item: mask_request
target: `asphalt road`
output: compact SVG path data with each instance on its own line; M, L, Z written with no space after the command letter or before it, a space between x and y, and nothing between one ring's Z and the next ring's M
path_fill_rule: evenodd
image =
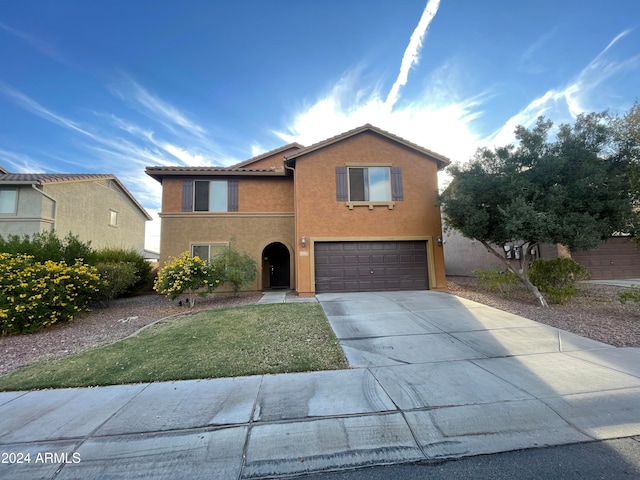
M640 437L622 439L519 451L499 454L470 457L455 461L449 461L439 464L417 464L385 466L338 472L333 472L304 476L304 480L387 480L391 479L414 480L547 480L640 480Z

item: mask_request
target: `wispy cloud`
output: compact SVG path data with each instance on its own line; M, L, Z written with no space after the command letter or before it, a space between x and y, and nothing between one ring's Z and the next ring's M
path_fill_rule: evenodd
M10 87L0 82L0 92L6 96L19 106L44 119L66 128L76 131L76 132L93 138L93 134L82 128L75 122L46 108L35 100L21 92Z
M388 94L384 105L391 110L398 100L400 89L407 83L409 73L412 67L418 63L424 38L427 32L428 27L438 11L440 0L429 0L421 17L419 22L410 38L409 44L405 51L403 56L399 73L396 80Z
M0 149L0 165L4 166L6 169L13 173L24 173L43 172L47 171L45 165L29 156L22 153L15 152L4 149Z
M532 44L527 48L525 50L520 57L518 66L519 70L532 74L539 74L544 72L548 69L542 65L536 58L538 51L548 42L554 37L558 29L557 26L549 31L543 34Z
M110 89L117 97L130 102L139 110L149 118L162 124L168 129L175 133L177 128L190 134L201 138L207 135L207 131L203 127L193 120L186 114L176 107L154 95L138 83L126 75L124 83L117 87L112 85Z
M593 99L603 96L602 88L606 81L627 70L638 68L640 64L640 54L621 61L608 59L607 54L618 42L631 33L631 30L625 30L612 39L604 49L565 86L549 90L539 97L533 100L521 110L507 120L504 125L485 140L488 144L501 145L513 141L513 132L517 125L531 126L539 116L543 115L551 118L558 122L568 122L575 118L581 113L592 111L603 107L593 103Z
M5 23L0 22L0 29L9 34L22 40L34 49L38 51L46 56L63 64L71 65L71 62L62 55L54 46L54 42L50 39L45 40L37 35L17 29Z

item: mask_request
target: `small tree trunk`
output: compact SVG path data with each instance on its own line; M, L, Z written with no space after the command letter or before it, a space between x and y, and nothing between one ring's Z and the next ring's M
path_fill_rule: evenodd
M529 251L531 246L529 242L525 243L526 247L523 247L524 252L523 267L523 271L522 273L513 267L506 257L505 257L499 253L485 241L480 241L487 250L501 260L506 266L509 271L516 275L523 284L536 298L542 307L549 307L548 303L537 287L529 281L528 274L528 264L530 259L530 255Z

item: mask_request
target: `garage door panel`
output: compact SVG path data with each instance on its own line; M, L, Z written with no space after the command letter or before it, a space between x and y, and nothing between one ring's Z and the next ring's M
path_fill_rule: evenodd
M629 239L622 237L616 237L608 240L595 250L572 252L572 258L577 262L584 266L590 271L592 279L615 279L636 278L640 278L640 251L636 243Z
M428 289L428 277L426 247L426 241L359 241L355 242L316 242L314 251L316 272L316 292L371 291Z

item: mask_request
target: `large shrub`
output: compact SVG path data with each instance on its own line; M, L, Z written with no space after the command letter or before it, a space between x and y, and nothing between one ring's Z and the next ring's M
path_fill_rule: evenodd
M494 267L489 269L478 269L473 271L473 273L476 277L476 282L479 287L483 289L495 292L499 292L503 295L506 295L515 289L520 283L520 281L516 275L511 272L499 270L500 269Z
M148 261L139 253L132 249L110 248L104 248L94 252L91 257L91 264L98 266L108 264L123 265L125 266L110 268L110 270L120 268L126 277L131 278L125 272L133 266L136 279L123 289L118 288L119 292L114 298L124 295L131 295L143 290L151 290L153 286L153 278L152 267Z
M61 239L57 236L55 232L43 232L38 234L20 236L16 235L10 235L5 238L0 236L0 252L17 255L19 254L31 256L37 262L53 261L58 262L64 261L68 265L74 264L79 259L91 264L91 258L93 252L89 242L83 242L76 236L70 233Z
M224 283L229 283L235 293L252 283L255 279L257 275L257 262L247 253L238 251L231 245L224 248L212 261L216 268L216 271L221 272L221 276L220 280Z
M99 290L100 278L95 268L79 262L69 265L64 262L55 262L51 261L37 262L32 256L0 253L0 334L7 334L33 332L49 326L57 322L72 320L77 312L86 308L91 300L95 298Z
M216 289L221 284L220 275L215 265L197 257L191 257L188 252L184 252L177 258L170 258L163 268L159 271L153 288L159 293L166 295L173 300L183 294L189 294L190 305L193 306L195 300L194 295L204 297Z
M95 267L100 276L100 291L98 295L98 300L106 305L112 300L121 296L132 288L137 283L139 279L136 266L132 263L126 262L114 262L110 263L97 263Z
M587 280L590 276L587 269L570 258L559 257L550 260L538 259L532 262L529 274L530 281L535 285L555 303L565 303L576 294L576 281L581 280Z

